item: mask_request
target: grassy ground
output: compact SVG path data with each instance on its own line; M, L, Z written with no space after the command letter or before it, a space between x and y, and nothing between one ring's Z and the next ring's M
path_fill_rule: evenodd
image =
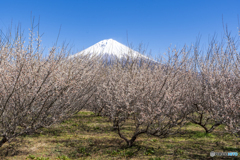
M228 157L218 157L210 158L210 151L221 152L238 152L240 155L240 138L236 138L228 134L221 135L220 133L224 130L224 126L219 126L212 134L204 135L204 130L196 125L189 123L186 127L182 128L188 133L183 135L178 135L164 139L159 139L154 137L143 135L136 139L134 147L126 148L126 144L115 132L111 131L112 125L107 118L94 116L92 112L86 111L80 112L72 118L58 125L53 126L52 128L39 130L39 134L30 135L18 138L9 144L7 143L0 148L0 159L7 160L23 160L27 159L44 160L59 160L92 159L96 160L111 159L144 159L153 160L184 159L235 159ZM131 128L129 124L124 130L125 134L131 134ZM240 156L234 158L240 160Z

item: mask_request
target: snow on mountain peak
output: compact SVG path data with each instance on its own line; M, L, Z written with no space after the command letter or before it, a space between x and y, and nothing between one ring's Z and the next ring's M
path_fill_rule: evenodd
M149 59L149 58L143 55L138 52L133 50L126 46L120 43L115 40L111 39L106 39L97 43L82 51L71 56L69 57L71 58L82 55L90 55L91 58L93 55L100 56L106 55L109 56L114 56L121 59L121 58L125 58L128 56L132 57L133 58L142 58Z

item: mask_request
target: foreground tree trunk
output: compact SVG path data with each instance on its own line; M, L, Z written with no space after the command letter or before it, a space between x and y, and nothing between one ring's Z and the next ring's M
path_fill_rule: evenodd
M5 134L0 142L0 146L1 148L3 144L7 142L7 136L6 138Z
M121 138L127 143L127 147L132 147L133 144L139 135L146 133L147 133L147 129L145 130L139 131L135 133L134 134L131 138L130 140L126 138L122 133L121 135L120 127L118 123L116 123L116 127L118 134L120 137Z

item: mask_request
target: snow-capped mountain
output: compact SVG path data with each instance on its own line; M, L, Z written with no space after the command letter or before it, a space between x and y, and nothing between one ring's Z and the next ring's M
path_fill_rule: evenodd
M133 59L137 58L141 59L150 60L150 58L139 53L140 52L135 51L124 45L120 43L115 40L111 39L105 39L107 40L103 40L84 50L69 57L70 58L72 58L83 55L89 55L90 57L95 56L99 56L102 58L109 57L107 58L113 60L116 58L120 59L133 58ZM152 61L154 61L153 59Z

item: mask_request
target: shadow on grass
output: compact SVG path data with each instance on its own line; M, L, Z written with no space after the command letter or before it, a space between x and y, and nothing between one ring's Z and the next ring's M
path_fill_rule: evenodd
M66 140L52 140L51 143L56 143L68 148L70 152L66 153L69 158L74 159L80 158L83 157L93 157L101 155L104 156L111 158L117 157L128 158L147 156L162 156L167 153L166 152L165 150L159 147L159 148L150 147L146 145L138 145L143 141L139 141L131 147L127 147L127 146L123 140L119 138L111 138L113 139L105 138L101 139L89 138L90 139L84 138L86 139Z
M61 134L62 132L63 134L63 130L59 128L42 128L44 129L40 129L35 132L31 134L24 134L21 136L20 137L34 137L49 136L60 136Z
M25 134L20 137L31 137L50 136L61 136L61 134L66 133L74 133L80 131L92 132L90 131L99 132L103 132L110 131L109 127L105 127L91 126L91 127L84 123L85 122L93 123L93 118L98 120L98 123L102 123L107 121L102 118L103 117L98 117L94 115L80 114L76 114L78 115L74 115L71 119L66 120L59 124L55 124L58 126L47 128L38 129L35 133L29 134Z
M240 153L240 146L236 147L222 147L222 150L225 152L238 152L240 155L239 151Z
M122 156L131 157L135 155L139 151L141 147L137 146L136 145L130 148L126 147L123 140L115 138L109 139L100 139L88 138L90 139L66 140L53 140L50 142L61 144L65 147L66 147L71 151L67 153L69 158L75 159L78 158L91 156L95 156L101 154L106 154L111 157L118 156Z
M30 154L28 153L30 152L24 151L19 150L19 148L27 144L28 142L23 139L19 140L20 139L14 139L9 145L5 147L5 146L0 147L0 158L1 160L8 156L24 155Z

